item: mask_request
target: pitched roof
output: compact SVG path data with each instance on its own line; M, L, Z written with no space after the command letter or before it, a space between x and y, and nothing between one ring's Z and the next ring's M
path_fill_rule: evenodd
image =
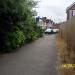
M75 2L72 4L68 7L67 6L66 12L75 5Z

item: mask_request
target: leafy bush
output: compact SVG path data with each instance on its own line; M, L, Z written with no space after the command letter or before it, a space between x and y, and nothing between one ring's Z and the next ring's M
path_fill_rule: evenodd
M16 48L17 46L21 46L23 43L32 41L36 39L41 36L42 36L42 32L41 28L37 27L34 17L35 13L34 15L35 12L32 10L35 6L37 2L36 2L33 0L0 0L0 52L6 52L13 51L12 49Z
M28 32L26 41L28 42L35 41L33 40L37 39L37 35L35 31L31 31L33 32Z
M19 30L18 31L12 32L13 33L9 32L6 38L5 47L2 51L3 52L9 52L14 50L12 49L15 49L18 45L18 47L22 45L24 42L25 44L25 40L26 38L23 32Z
M43 35L44 30L39 26L36 26L34 27L37 34L37 37L42 37Z

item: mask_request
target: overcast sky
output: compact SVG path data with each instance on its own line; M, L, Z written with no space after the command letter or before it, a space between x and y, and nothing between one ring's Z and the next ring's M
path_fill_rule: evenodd
M38 16L45 17L47 17L51 19L55 22L58 23L58 22L62 22L66 20L66 8L74 2L75 0L38 0L41 2L39 2L37 7L39 8L36 8L37 13L38 11Z

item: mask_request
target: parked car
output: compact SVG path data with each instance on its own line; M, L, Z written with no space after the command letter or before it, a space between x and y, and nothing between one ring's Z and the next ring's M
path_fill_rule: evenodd
M59 29L46 29L45 32L45 34L49 34L58 33L59 31Z
M54 34L55 33L59 32L59 29L53 29Z
M48 34L53 33L53 29L46 29L45 32L45 34Z

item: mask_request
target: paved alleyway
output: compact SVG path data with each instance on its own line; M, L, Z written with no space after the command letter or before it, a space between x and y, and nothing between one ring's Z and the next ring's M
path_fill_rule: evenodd
M23 47L18 51L17 52L3 55L0 59L0 75L57 75L56 67L57 57L57 51L55 45L55 35L45 35L45 36L34 42Z

